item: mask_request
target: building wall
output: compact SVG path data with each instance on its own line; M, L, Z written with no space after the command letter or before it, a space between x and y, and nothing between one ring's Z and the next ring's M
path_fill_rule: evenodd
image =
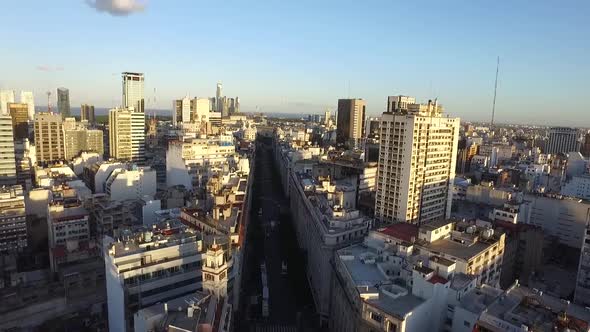
M62 126L62 118L60 114L41 112L35 114L35 122L34 127L35 133L36 155L37 162L44 162L59 161L65 158L64 140Z
M146 196L154 197L156 193L156 172L148 167L129 170L118 169L113 171L106 183L106 191L114 201L121 201L131 199L140 199Z
M17 180L16 167L15 150L13 134L12 118L10 116L0 115L0 186L5 185L12 185L16 184Z

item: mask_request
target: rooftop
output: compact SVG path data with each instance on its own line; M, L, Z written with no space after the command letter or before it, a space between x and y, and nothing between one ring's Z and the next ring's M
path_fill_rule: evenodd
M380 230L378 231L384 234L406 242L411 243L417 239L418 239L418 226L408 223L397 223Z

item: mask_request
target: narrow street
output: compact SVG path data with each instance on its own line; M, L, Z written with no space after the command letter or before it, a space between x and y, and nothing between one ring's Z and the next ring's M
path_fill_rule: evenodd
M253 198L248 236L248 245L245 257L245 267L241 293L242 299L241 317L236 326L239 331L314 331L315 313L313 302L305 276L304 262L297 245L296 234L291 223L289 207L289 203L282 193L279 175L274 166L271 142L258 140L253 189ZM262 312L262 289L261 266L264 262L266 267L269 293L269 315L265 318ZM283 271L282 262L286 262L287 270Z

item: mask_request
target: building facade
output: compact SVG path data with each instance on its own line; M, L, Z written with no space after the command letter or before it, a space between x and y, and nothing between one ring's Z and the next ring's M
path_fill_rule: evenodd
M82 104L80 110L80 117L81 121L88 121L89 124L93 125L96 123L95 116L94 105Z
M35 121L34 126L36 150L37 162L49 162L63 160L65 157L62 116L56 113L42 112L35 114Z
M17 140L28 139L29 137L28 129L29 115L29 105L22 103L9 103L8 106L9 115L11 116L12 120L14 139Z
M378 178L375 211L376 218L384 222L426 223L433 220L449 217L452 198L452 188L455 169L460 119L442 116L443 108L434 101L427 104L398 104L407 107L407 111L385 112L381 118L381 125Z
M125 109L118 108L109 110L109 140L110 156L115 159L139 162L143 162L145 158L145 113L141 111L137 111L130 109Z
M549 132L549 138L547 146L545 153L551 154L564 153L575 152L579 151L578 132L577 128L557 127L552 127Z
M26 220L25 201L22 186L17 185L13 186L0 188L0 254L11 252L20 251L27 246L27 229Z
M132 108L136 111L143 112L145 111L144 92L144 74L140 73L124 72L122 74L122 78L123 96L122 94L123 106L125 108Z
M32 92L30 91L21 91L20 98L20 102L28 105L28 119L31 121L35 120L34 119L35 109L34 96Z
M341 144L346 144L352 147L358 147L362 138L363 138L366 105L364 100L360 99L338 99L337 128L337 142Z
M0 115L0 186L5 185L12 185L16 184L17 177L16 172L15 143L13 134L12 117L5 115Z
M64 119L71 116L70 104L69 91L68 89L62 87L57 89L57 101L58 111Z

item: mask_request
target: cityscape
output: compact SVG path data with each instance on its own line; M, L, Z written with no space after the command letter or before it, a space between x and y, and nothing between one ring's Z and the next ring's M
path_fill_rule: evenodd
M511 81L519 71L512 49L482 57L491 64L470 74L478 78L459 87L457 82L469 77L464 73L441 78L431 71L389 73L395 84L382 84L378 78L367 88L357 60L349 61L350 71L336 92L323 76L339 66L335 64L362 54L388 72L371 40L364 51L327 60L312 59L313 74L266 38L278 32L277 45L309 37L299 56L308 57L325 32L288 21L300 13L311 14L308 24L324 14L332 24L331 5L239 5L233 14L223 11L223 18L273 18L277 31L258 32L259 22L234 31L232 22L215 30L219 44L188 41L176 57L163 51L159 39L150 48L168 68L182 67L187 76L166 82L147 58L90 60L84 64L92 75L71 68L65 53L63 65L40 65L18 78L14 71L31 55L7 49L0 84L0 332L104 331L119 332L375 332L501 332L590 331L590 124L585 105L569 104L580 90L575 76L589 71L589 45L579 46L583 64L568 73L556 74L554 91L537 91L538 100L526 100L534 88L545 89L535 76L518 92ZM76 47L85 47L84 39L108 50L97 35L123 34L126 38L140 31L141 16L160 16L173 23L184 14L165 12L166 3L129 0L91 0L73 6L60 3L48 11L80 12L87 20L103 20L105 29L78 36ZM186 65L184 52L227 52L235 55L242 42L228 43L254 29L261 35L241 53L256 52L257 46L272 54L262 59L214 57L215 69ZM380 15L381 9L334 3L338 17ZM579 31L590 31L586 17L555 9L555 23L571 22ZM286 82L259 82L284 66L284 80L305 75L305 83L293 81L286 93L278 92ZM181 19L178 26L164 24L159 38L172 45L178 40L171 38L189 24ZM554 7L542 1L525 22L538 25ZM196 5L186 2L183 11L199 10L206 22L219 13L204 14L213 4ZM247 71L266 66L260 77L235 78L242 64ZM402 65L413 69L422 50L410 50ZM347 27L338 27L381 36L373 22L364 27ZM453 52L467 67L476 62L458 49ZM483 26L501 8L491 6L481 18ZM28 8L26 4L11 4L17 16ZM429 27L414 34L440 34ZM124 58L136 45L119 51ZM465 11L479 12L483 8L469 6ZM525 28L518 26L513 34L524 34Z

